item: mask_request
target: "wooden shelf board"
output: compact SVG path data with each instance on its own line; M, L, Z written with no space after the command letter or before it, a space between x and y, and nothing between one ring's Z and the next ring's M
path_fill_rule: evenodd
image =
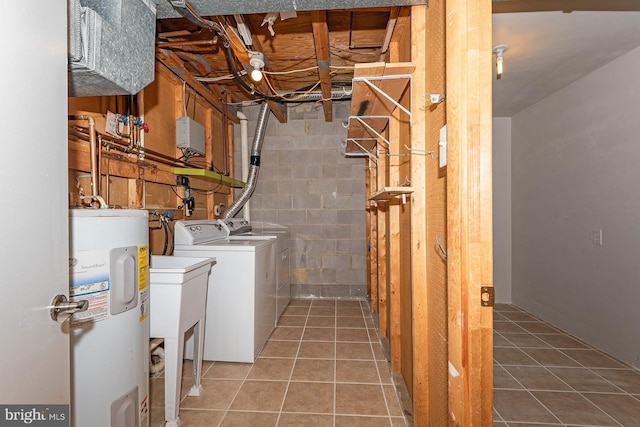
M383 189L373 194L369 198L369 200L375 200L377 201L388 200L392 198L400 196L404 194L409 194L414 191L412 187L384 187Z
M371 78L370 82L398 102L409 83L409 79L403 76L411 75L415 68L414 64L409 62L393 63L377 62L379 63L356 64L354 71L354 78ZM356 80L353 84L353 89L350 116L390 116L397 106L364 82ZM374 137L372 133L356 120L351 118L349 125L348 137L356 139ZM373 119L363 118L363 120L381 134L388 125L388 119ZM378 77L385 77L385 79L374 79ZM352 148L358 149L357 145ZM348 144L347 152L350 148Z
M194 178L198 178L217 183L219 183L222 185L237 188L241 188L245 186L245 182L211 171L202 169L192 168L174 168L174 174L178 175L182 175L189 176Z

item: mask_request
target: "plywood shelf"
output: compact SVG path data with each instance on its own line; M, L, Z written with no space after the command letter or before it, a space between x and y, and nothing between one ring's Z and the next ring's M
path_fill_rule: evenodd
M192 168L174 168L174 174L188 176L201 179L220 184L225 186L237 188L241 188L245 186L245 182L211 171L202 169Z
M412 187L384 187L383 189L373 194L369 198L369 200L382 201L388 200L392 198L397 197L408 194L410 194L414 191Z
M382 134L388 125L389 118L393 112L399 106L399 101L411 80L411 76L415 68L414 64L409 62L393 63L377 62L379 63L356 64L354 71L353 88L346 152L361 152L363 148L370 151L376 147L376 134ZM410 122L410 116L406 115L406 120Z

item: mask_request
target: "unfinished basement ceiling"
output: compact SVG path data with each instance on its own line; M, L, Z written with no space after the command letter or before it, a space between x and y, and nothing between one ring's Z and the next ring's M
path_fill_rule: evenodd
M407 6L429 2L414 0L343 0L340 9L332 9L336 2L332 0L260 0L229 2L225 0L193 0L188 2L201 17L223 27L230 46L230 55L225 54L224 44L212 29L200 27L179 15L168 0L157 0L157 56L166 67L183 76L187 73L212 91L214 97L234 103L261 99L260 94L270 95L270 108L282 110L287 98L292 101L316 101L323 98L343 99L348 96L355 64L388 61L388 41L393 31L402 31L407 20ZM640 0L493 0L493 45L506 44L510 46L504 55L505 71L502 80L493 80L493 114L498 117L511 117L531 105L640 45ZM251 52L261 52L264 56L266 79L254 84L249 78ZM238 26L246 26L252 40L244 40L238 34ZM269 12L276 12L269 27Z

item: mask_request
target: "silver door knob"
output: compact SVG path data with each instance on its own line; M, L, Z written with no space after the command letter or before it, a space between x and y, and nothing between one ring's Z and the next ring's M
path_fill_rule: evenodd
M72 314L79 312L85 311L89 308L89 303L87 300L69 301L66 296L62 294L58 294L53 299L50 310L50 315L53 320L63 324L67 319L68 321Z

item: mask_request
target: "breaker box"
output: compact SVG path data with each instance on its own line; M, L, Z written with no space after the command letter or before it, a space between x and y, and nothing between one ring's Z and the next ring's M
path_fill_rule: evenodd
M205 155L205 130L203 126L194 120L186 116L176 119L176 144L178 148L189 150L193 154Z

